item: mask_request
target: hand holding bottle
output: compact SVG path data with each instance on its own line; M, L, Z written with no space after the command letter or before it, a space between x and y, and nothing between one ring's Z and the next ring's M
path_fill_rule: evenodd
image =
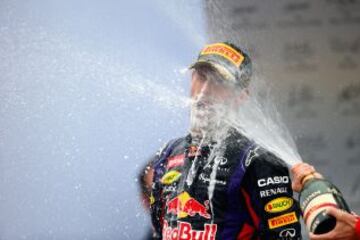
M353 214L343 211L339 209L331 208L329 208L326 213L335 217L337 222L335 228L331 231L325 234L320 234L318 235L310 233L310 239L313 240L341 240L339 239L346 240L359 240L360 238L360 221L359 217Z
M306 163L297 163L291 168L291 172L293 176L292 187L294 191L299 192L300 192L303 186L303 185L308 178L315 178L322 179L323 177L320 173L316 172L315 168L312 166Z
M360 217L355 214L352 214L340 209L338 209L331 207L326 210L326 215L330 215L336 219L336 224L333 230L324 234L314 234L310 232L310 239L313 240L360 240ZM323 179L322 175L317 172L314 167L306 163L298 163L292 167L291 171L293 176L293 180L292 187L294 191L300 192L303 188L306 181L312 178Z

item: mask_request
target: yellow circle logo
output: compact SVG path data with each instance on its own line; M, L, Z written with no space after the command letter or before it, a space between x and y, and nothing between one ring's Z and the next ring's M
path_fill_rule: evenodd
M277 198L269 202L265 205L265 211L271 213L276 213L284 211L290 208L293 204L293 200L292 198L284 197L279 197L281 198Z
M172 170L168 172L161 178L161 183L165 185L169 185L176 181L181 177L181 173L178 171Z

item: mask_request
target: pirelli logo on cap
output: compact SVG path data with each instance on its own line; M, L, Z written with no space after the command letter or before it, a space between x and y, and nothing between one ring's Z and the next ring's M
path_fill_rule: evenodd
M207 55L212 54L219 55L225 58L231 62L238 67L240 66L244 59L244 56L231 47L223 43L215 43L217 44L212 44L208 45L204 48L200 54L200 56L203 55Z
M291 213L286 214L275 217L268 220L268 224L270 229L278 228L289 224L298 222L298 219L295 212L291 212Z

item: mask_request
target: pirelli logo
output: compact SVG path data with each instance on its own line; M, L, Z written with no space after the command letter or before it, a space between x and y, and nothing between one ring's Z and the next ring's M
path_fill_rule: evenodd
M238 67L240 66L244 59L244 56L236 51L236 50L225 44L221 43L217 43L215 44L207 45L202 51L200 55L205 55L212 54L219 55L225 58L231 62Z
M269 219L268 222L269 228L272 229L284 226L289 224L298 222L298 219L295 212L291 212L291 213L286 214L276 217Z

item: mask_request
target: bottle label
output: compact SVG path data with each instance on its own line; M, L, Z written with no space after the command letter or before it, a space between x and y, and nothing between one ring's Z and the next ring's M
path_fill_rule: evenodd
M336 221L330 220L332 218L326 214L326 209L331 207L348 210L348 208L340 192L334 185L329 182L325 180L319 179L309 180L305 185L299 196L300 207L302 211L305 224L310 232L316 233L328 231L332 229L335 225Z
M323 211L330 207L333 207L338 208L337 204L335 199L331 193L324 193L326 194L319 195L309 201L303 212L304 220L305 223L309 229L318 214Z

